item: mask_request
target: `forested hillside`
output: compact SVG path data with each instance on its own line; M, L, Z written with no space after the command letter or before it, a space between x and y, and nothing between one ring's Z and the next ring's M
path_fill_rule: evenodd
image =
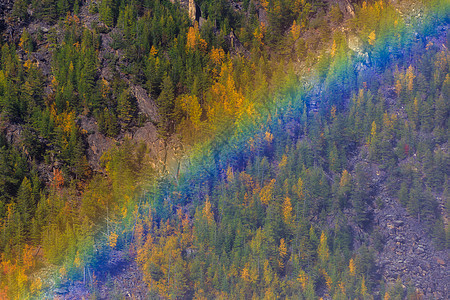
M59 0L55 1L16 0L0 3L0 270L0 298L10 299L98 299L270 299L283 298L318 299L444 299L448 296L450 231L448 220L450 209L449 187L450 39L450 4L446 0L420 1L280 0L212 1Z

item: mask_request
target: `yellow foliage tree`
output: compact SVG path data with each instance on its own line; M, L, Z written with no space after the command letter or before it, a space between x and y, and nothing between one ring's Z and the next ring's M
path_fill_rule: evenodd
M203 215L207 220L208 224L212 224L214 221L214 215L212 211L211 204L209 200L209 198L207 195L206 200L204 207L202 211Z
M156 57L157 53L158 55L158 50L156 49L154 45L153 44L150 50L150 54L152 57Z
M263 46L264 44L263 40L265 33L265 26L263 22L261 22L259 27L256 28L253 34L257 43L258 46Z
M235 83L232 75L233 67L231 62L222 65L220 75L217 80L208 91L206 95L206 103L205 108L207 112L208 123L212 132L226 128L235 122L244 112L248 110L244 97L241 92L236 89Z
M108 237L108 244L110 247L114 249L115 248L117 244L118 234L114 232L112 232Z
M248 192L252 193L258 190L259 188L259 187L258 183L253 180L252 176L244 171L239 173L239 178L241 182L245 187Z
M264 277L265 285L268 286L270 285L274 278L274 274L272 269L269 264L269 261L266 259L264 262Z
M276 180L274 179L272 179L269 183L262 188L260 192L260 199L263 204L268 205L272 200L273 195L273 191Z
M342 175L339 184L341 188L345 187L350 185L351 181L351 176L345 168L342 173Z
M185 94L181 96L179 101L181 105L182 111L186 114L188 119L190 120L196 130L199 128L201 124L201 120L200 119L203 111L198 101L198 98L194 95L189 95Z
M297 24L296 20L294 20L291 29L291 34L294 41L298 39L300 36L301 29L301 25L299 24Z
M327 263L329 256L329 250L327 242L327 238L324 232L325 231L322 231L320 239L320 241L318 249L318 257L321 264L323 267Z
M336 53L337 48L336 43L336 42L334 39L333 42L330 53L332 58L333 57L334 57ZM334 108L335 110L335 106L333 106Z
M308 282L308 276L305 272L305 271L301 269L297 278L297 279L300 283L303 289L304 290L305 290L307 282Z
M304 186L303 181L301 177L299 177L295 190L296 193L300 200L303 200L304 196Z
M196 32L196 28L194 24L194 27L189 27L187 35L187 40L186 47L188 50L193 49L194 49L197 43L196 39L197 37Z
M395 89L397 94L397 96L399 96L402 90L402 88L401 81L399 80L397 80L395 85Z
M327 286L329 290L331 290L333 281L332 280L332 279L328 274L325 269L321 269L321 272L325 279L326 283Z
M103 98L107 98L109 94L110 91L110 87L109 83L106 79L102 78L101 83L101 93Z
M189 27L187 35L186 50L187 51L195 49L198 49L202 51L206 51L207 47L207 44L205 40L200 37L200 35L199 26L197 21L195 21L193 26Z
M363 297L365 297L367 293L367 288L365 283L365 279L363 275L361 283L361 293Z
M375 44L376 36L375 31L373 31L369 34L368 38L368 41L370 45L374 45Z
M331 109L331 116L333 120L336 118L336 107L334 104Z
M227 174L227 182L231 183L232 182L234 181L234 174L233 170L231 166L228 166L226 174Z
M273 134L267 131L266 130L264 139L270 144L272 143L274 136L273 138Z
M182 298L187 288L185 273L187 266L181 255L182 251L179 242L180 240L178 234L171 234L165 237L161 236L156 241L153 239L147 240L143 248L139 248L136 258L141 265L143 271L144 279L154 292L165 298ZM162 230L162 234L172 232L170 225L164 223Z
M75 120L75 112L73 111L65 111L55 116L57 117L56 118L56 125L63 130L66 134L70 133L73 128L76 127Z
M26 272L27 271L34 267L34 258L32 253L33 251L32 247L27 244L26 244L24 248L23 247L22 262L23 268Z
M413 82L416 76L414 74L414 70L412 66L410 65L407 70L405 76L405 77L407 81L407 88L410 93L413 89Z
M40 277L38 277L34 279L31 284L30 287L31 294L36 295L39 297L39 294L42 288L42 279L41 281ZM2 300L1 296L0 294L0 300L1 298Z
M351 258L349 262L349 271L351 276L355 276L355 269L356 271L355 264L353 258Z
M32 43L31 36L27 30L25 29L24 29L19 41L19 47L20 47L24 50L26 54L28 54L32 47Z
M279 168L280 169L284 168L287 164L287 158L286 154L283 154L282 158L278 166Z
M219 65L224 61L225 57L225 53L222 48L219 47L219 48L212 47L211 51L210 52L210 59L214 64Z
M290 226L292 223L294 218L293 215L292 210L293 210L291 202L289 197L285 197L285 199L283 203L282 209L284 221L286 224Z
M80 268L82 265L82 263L79 251L77 249L76 255L74 261L74 265L78 268ZM65 272L60 272L63 273Z
M249 265L248 262L242 270L241 274L241 278L245 281L249 282L250 280L249 269Z
M54 169L53 172L52 186L53 186L58 189L62 187L64 184L64 178L62 172L58 169Z
M29 71L31 68L33 64L30 59L28 59L23 63L25 64L23 64L27 71ZM29 83L28 81L24 84L28 84L26 83L30 84Z
M341 292L344 296L346 295L346 291L345 284L341 281L339 284L339 288L341 291Z

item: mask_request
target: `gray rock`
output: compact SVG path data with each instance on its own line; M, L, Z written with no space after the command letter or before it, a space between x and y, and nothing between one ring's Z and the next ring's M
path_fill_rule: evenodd
M160 120L160 116L158 112L158 109L154 101L149 95L145 89L140 86L135 85L131 87L131 91L134 96L136 97L138 105L139 110L147 115L152 122L158 123Z

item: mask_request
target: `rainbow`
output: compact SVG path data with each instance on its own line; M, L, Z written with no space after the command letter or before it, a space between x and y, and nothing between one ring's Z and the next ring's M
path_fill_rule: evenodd
M228 168L239 170L243 167L242 162L247 161L254 151L261 151L265 135L273 132L282 133L282 136L275 136L273 140L291 138L285 131L291 126L301 126L310 121L314 114L329 115L332 107L336 107L338 113L346 111L352 94L356 94L360 88L370 89L375 88L371 83L370 77L374 75L373 70L382 71L389 65L398 63L405 57L410 56L414 39L424 39L439 34L438 29L441 25L450 23L450 2L443 0L434 0L420 6L422 13L403 13L382 1L377 2L371 7L364 5L356 12L363 17L377 10L379 18L374 21L374 29L361 30L360 35L368 37L372 31L376 34L374 40L367 42L363 53L356 53L351 49L348 41L340 35L336 35L337 49L333 54L326 50L320 59L316 62L309 75L299 79L293 72L287 72L282 84L271 97L269 104L255 104L250 113L243 109L244 113L238 116L232 127L219 128L213 138L196 144L182 160L180 166L159 180L156 186L151 187L145 195L149 205L156 213L164 211L163 204L164 200L175 192L180 196L173 200L173 205L182 205L196 200L195 194L210 180L217 178L223 179ZM323 93L333 96L326 99L320 99ZM167 217L170 212L160 214Z

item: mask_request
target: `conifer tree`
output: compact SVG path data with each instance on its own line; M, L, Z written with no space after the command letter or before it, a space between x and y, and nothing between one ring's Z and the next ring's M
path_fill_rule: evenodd
M35 8L37 9L38 15L41 18L45 21L49 23L53 23L57 18L57 9L56 2L52 0L45 0L39 1L35 0L34 5Z
M158 107L160 108L160 112L163 118L163 123L164 121L166 127L165 130L169 130L168 123L173 112L174 106L174 97L175 93L173 84L171 78L166 74L162 82L161 87L161 93L157 99Z
M65 14L69 11L70 7L70 5L69 0L58 0L57 3L57 11L59 16L65 16Z
M12 12L12 16L16 18L17 18L18 21L26 21L27 17L28 17L27 8L28 5L30 1L26 0L17 0L13 2L15 3L14 4Z
M113 4L114 4L113 0L101 0L101 2L99 8L101 19L105 24L105 25L110 27L114 25L114 9Z
M134 117L136 113L137 108L136 107L136 100L132 94L131 95L130 90L126 89L128 90L123 90L118 99L118 116L122 121L125 125L130 124Z
M320 237L320 239L319 246L317 252L318 250L318 256L320 264L322 267L323 268L325 267L328 261L329 257L329 250L327 242L327 237L323 230Z
M24 227L28 227L32 216L34 215L35 205L32 193L32 188L30 180L26 176L22 182L17 193L17 198L18 210L21 216L21 222L23 223Z

